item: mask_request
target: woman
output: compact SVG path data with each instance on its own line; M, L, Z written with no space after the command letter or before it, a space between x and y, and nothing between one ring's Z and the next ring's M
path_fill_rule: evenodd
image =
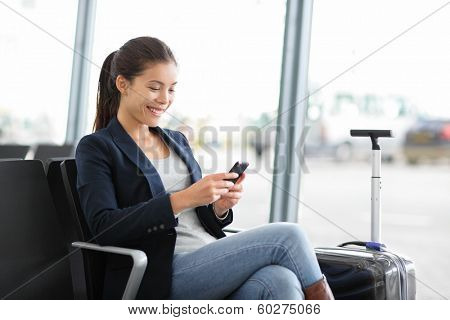
M202 177L201 170L193 155L187 139L181 132L158 127L159 120L173 102L177 73L177 63L170 49L160 40L149 37L140 37L129 41L107 57L102 67L98 88L97 111L93 134L83 137L77 148L76 157L78 172L77 186L82 207L89 226L98 243L140 249L147 254L149 263L136 298L151 299L302 299L333 299L331 291L319 268L315 255L304 233L296 223L274 223L255 228L227 237L221 229L232 223L234 207L242 196L245 174L234 184L226 179L236 178L235 173L218 173ZM130 270L129 261L122 257L110 256L107 261L104 290L104 298L120 298Z

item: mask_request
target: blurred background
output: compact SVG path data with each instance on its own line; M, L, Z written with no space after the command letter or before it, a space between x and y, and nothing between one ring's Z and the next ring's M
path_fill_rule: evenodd
M382 140L382 240L389 247L409 257L417 264L417 299L449 299L450 283L446 272L450 267L448 248L450 240L450 8L444 7L445 1L391 1L322 0L314 2L311 18L307 92L303 123L298 123L305 135L297 221L306 228L314 246L333 246L354 238L370 240L370 140L349 137L350 128L391 129L396 138ZM147 35L161 39L171 47L179 63L179 75L175 102L163 117L161 127L183 131L187 136L204 175L229 170L238 159L250 162L245 187L245 195L236 207L233 227L250 228L270 221L273 170L276 157L276 120L279 115L283 54L287 2L282 0L184 1L130 0L126 1L96 1L87 86L85 113L80 121L83 135L91 133L95 113L96 93L100 67L107 55L132 38ZM25 159L40 158L38 146L75 146L80 137L69 138L67 130L71 122L69 107L72 84L74 51L79 0L16 0L0 2L0 88L0 143L1 147L26 146L21 151Z

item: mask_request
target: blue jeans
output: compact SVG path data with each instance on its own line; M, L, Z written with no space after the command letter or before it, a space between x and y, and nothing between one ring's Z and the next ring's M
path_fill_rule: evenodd
M252 228L247 230L218 240L208 244L192 252L175 254L173 260L173 269L171 293L170 299L184 299L188 300L203 299L260 300L304 300L304 295L302 289L321 279L322 275L314 251L301 227L296 223L278 222Z

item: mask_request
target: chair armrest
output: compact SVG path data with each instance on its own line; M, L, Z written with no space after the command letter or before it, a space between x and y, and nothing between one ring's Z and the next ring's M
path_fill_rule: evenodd
M233 233L238 233L245 230L246 229L230 228L224 228L223 230L224 232Z
M84 242L73 242L71 246L95 251L104 252L131 256L133 260L133 264L132 268L125 290L121 299L126 300L135 299L147 266L147 258L146 254L142 251L134 249L123 248L119 247L111 246L102 246L95 244Z

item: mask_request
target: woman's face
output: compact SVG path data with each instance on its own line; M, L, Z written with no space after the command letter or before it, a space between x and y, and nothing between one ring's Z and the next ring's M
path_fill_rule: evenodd
M128 81L121 76L117 77L116 83L121 94L121 101L119 109L124 108L118 112L126 111L127 118L131 118L140 124L144 124L151 127L157 126L162 114L167 110L174 100L175 92L175 85L177 81L177 67L172 61L165 63L161 63L153 64L146 68L141 75L135 77L132 81Z

